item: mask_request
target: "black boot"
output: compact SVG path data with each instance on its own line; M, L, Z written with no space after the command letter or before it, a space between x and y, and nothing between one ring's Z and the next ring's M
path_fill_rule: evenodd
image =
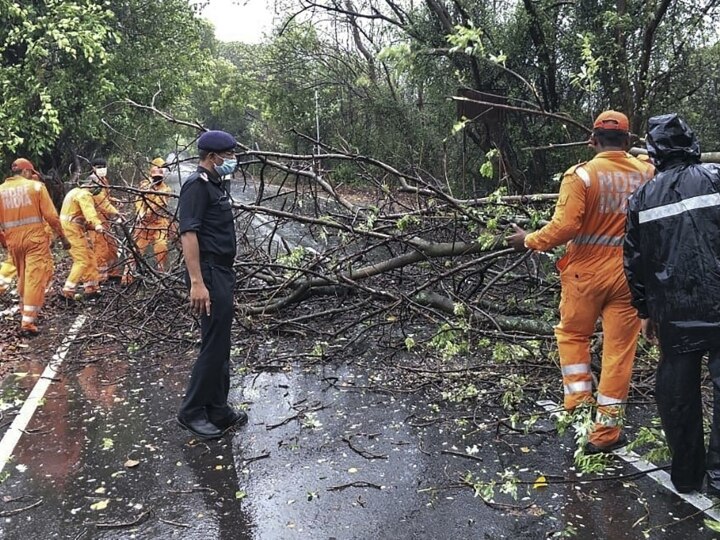
M246 413L242 411L238 411L228 405L225 408L215 409L208 407L208 411L207 415L210 421L221 430L224 432L233 427L243 425L248 421L248 417Z
M706 476L706 494L712 496L716 497L720 497L720 470L708 470Z
M178 415L177 420L181 427L189 431L198 438L205 439L213 439L220 438L224 432L208 420L206 412L203 409L197 412L189 414L180 412Z

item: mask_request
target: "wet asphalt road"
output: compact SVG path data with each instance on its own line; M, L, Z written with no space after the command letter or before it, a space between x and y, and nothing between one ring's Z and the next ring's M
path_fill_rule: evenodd
M448 419L440 421L419 395L378 393L365 390L371 373L353 366L294 367L278 371L234 376L231 400L248 406L251 423L221 440L204 443L192 439L175 425L174 418L192 358L145 359L116 350L88 351L85 365L76 360L66 365L20 440L0 488L0 538L118 539L122 538L257 539L313 538L330 539L546 538L574 529L578 538L642 538L649 528L649 538L712 538L694 509L649 479L551 485L542 489L521 485L517 500L498 493L492 506L485 504L460 480L469 473L489 480L507 468L530 483L542 472L549 480L572 477L572 448L567 437L473 429ZM46 352L41 344L29 351L29 362L7 379L2 390L4 424L9 421L42 370ZM479 447L473 458L459 457L470 445ZM619 464L609 475L633 472ZM88 337L88 328L81 331L79 342Z

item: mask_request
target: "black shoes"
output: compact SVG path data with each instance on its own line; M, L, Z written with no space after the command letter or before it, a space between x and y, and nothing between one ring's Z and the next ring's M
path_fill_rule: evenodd
M242 411L238 411L228 406L226 411L224 411L220 414L214 414L210 411L208 414L210 421L221 430L224 432L235 426L241 426L248 422L248 417L246 413Z
M689 486L680 486L673 484L673 486L678 493L685 494L696 492L700 492L702 488L702 481L699 485ZM708 485L708 494L711 495L710 491L710 487Z
M706 488L705 493L709 496L720 498L720 471L714 467L706 471Z
M188 416L182 414L178 414L177 421L180 426L199 438L209 440L219 438L234 426L239 426L247 423L248 417L246 413L242 411L237 411L228 405L226 408L216 410L215 412L203 412Z
M604 453L610 453L617 449L621 448L627 445L628 441L627 437L624 433L619 436L618 440L611 444L606 446L598 446L592 443L588 442L585 446L585 455L592 455Z
M188 418L178 414L177 420L178 424L184 429L190 432L198 438L208 440L220 438L225 433L207 419L205 414L199 415L195 418Z

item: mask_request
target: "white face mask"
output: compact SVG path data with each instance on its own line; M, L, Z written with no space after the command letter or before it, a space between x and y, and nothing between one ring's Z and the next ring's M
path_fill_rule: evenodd
M103 168L95 168L95 172L98 177L102 178L106 177L107 173L107 168L105 167L101 167Z

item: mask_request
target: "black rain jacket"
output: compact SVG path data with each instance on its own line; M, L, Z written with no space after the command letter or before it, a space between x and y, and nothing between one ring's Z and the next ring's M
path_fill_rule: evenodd
M679 354L690 351L720 347L720 167L709 164L701 164L699 143L693 131L675 113L651 118L648 125L647 147L658 171L654 179L640 187L629 200L624 247L624 265L632 296L632 303L641 318L649 318L657 323L661 348L668 353Z

